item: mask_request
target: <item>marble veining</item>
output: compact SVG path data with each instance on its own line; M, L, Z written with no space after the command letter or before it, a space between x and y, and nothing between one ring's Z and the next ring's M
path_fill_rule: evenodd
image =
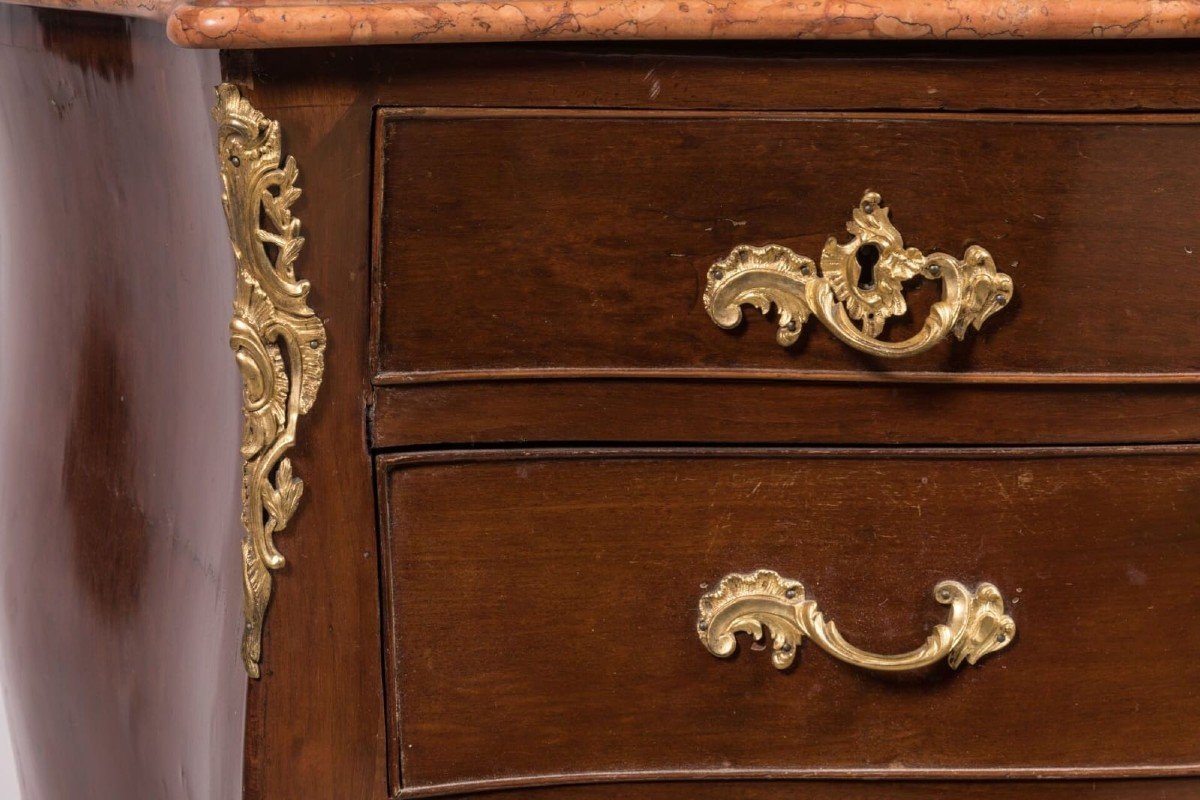
M482 0L373 2L257 0L0 0L163 19L170 39L185 48L242 48L537 40L704 39L1080 39L1193 37L1200 34L1200 0L878 0L871 2L840 0Z
M503 3L460 0L456 2L320 3L297 5L261 3L195 3L179 6L168 19L169 35L174 42L189 47L255 47L275 44L310 45L545 40L684 39L1004 39L1170 37L1198 35L1200 0L1058 0L991 2L976 0L880 0L876 2L848 2L844 0L596 0L519 0Z

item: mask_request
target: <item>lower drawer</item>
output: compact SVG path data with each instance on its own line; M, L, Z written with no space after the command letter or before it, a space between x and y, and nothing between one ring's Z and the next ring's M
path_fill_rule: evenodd
M1200 774L1200 625L1200 448L1147 448L920 450L627 450L440 453L380 458L389 608L391 735L395 771L404 794L447 794L467 789L629 779L798 777L947 778L1105 777ZM875 673L838 661L811 640L800 644L795 664L781 671L742 634L734 658L712 656L697 635L698 600L728 574L761 568L795 578L851 643L882 654L910 650L948 615L930 591L944 579L996 584L1018 631L1007 647L955 672L943 661L915 671Z
M880 781L806 780L802 782L769 781L707 782L688 781L644 783L633 789L626 785L580 785L546 788L523 794L521 800L704 800L1032 800L1139 800L1195 800L1200 797L1200 779L1183 778L1179 779L1111 780L1087 781L1072 780L1036 781ZM471 800L519 800L511 790L470 794Z

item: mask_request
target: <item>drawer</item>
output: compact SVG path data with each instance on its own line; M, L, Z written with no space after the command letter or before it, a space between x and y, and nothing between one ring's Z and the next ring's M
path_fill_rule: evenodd
M1200 183L1200 163L1176 156L1200 147L1200 124L1193 115L964 115L467 110L383 109L377 119L376 288L375 359L380 446L493 439L536 441L746 441L816 443L1050 443L1190 441L1200 437L1195 388L1200 375L1197 308L1180 298L1200 296L1200 218L1188 211L1188 198ZM910 358L882 358L842 342L815 317L803 323L795 344L779 346L777 324L746 306L746 319L729 331L711 320L703 302L713 265L739 245L782 245L818 263L827 239L850 242L846 227L867 188L878 192L905 245L964 258L969 247L984 246L1015 285L1007 304L959 341L952 335ZM907 311L890 318L879 339L898 342L920 332L944 282L919 275L904 282ZM805 409L863 409L837 419L805 419ZM951 398L896 384L959 388ZM986 425L995 394L1012 406ZM716 419L737 419L747 430L722 432ZM1098 395L1064 402L1062 386ZM498 408L495 426L477 412L480 403ZM1120 391L1121 416L1100 394ZM943 431L947 416L956 418L961 435ZM804 421L800 429L774 423L781 416Z
M530 796L540 800L627 800L632 797L642 800L778 800L782 798L801 798L805 800L1030 800L1075 800L1082 796L1092 800L1196 800L1200 795L1200 781L1185 779L1160 779L1138 780L1060 781L881 781L809 780L794 782L775 780L738 783L682 781L638 785L635 795L624 785L577 785L541 789ZM474 800L512 800L513 792L498 791L469 795Z
M383 375L414 380L528 375L613 375L861 377L863 373L1010 375L1194 376L1200 367L1197 307L1180 299L1200 296L1200 221L1187 201L1200 182L1200 163L1177 155L1200 148L1200 126L1192 116L1026 117L758 115L413 109L383 111L379 121L380 199L378 366ZM961 343L949 341L911 359L883 360L855 352L812 320L792 347L777 346L775 327L755 315L732 334L713 325L701 303L709 268L738 244L779 244L817 260L829 236L847 242L846 225L867 188L880 193L907 245L960 257L971 244L983 245L1016 284L1011 304ZM921 326L926 313L914 303L912 318L897 323L896 339Z
M492 787L673 778L1110 778L1200 774L1195 722L1200 712L1200 592L1200 448L1098 448L1076 449L798 450L698 449L490 451L384 456L379 463L389 656L390 742L403 793L432 795ZM741 633L732 658L715 657L697 631L699 601L728 575L761 569L803 582L803 591L854 645L887 655L913 649L949 613L931 591L944 579L997 586L1017 632L1004 648L954 670L944 661L907 672L874 672L838 660L813 639L800 642L795 662L781 671Z
M1200 388L1193 384L1154 385L1106 384L1053 385L920 383L889 384L735 380L586 380L556 379L434 383L378 387L372 414L374 443L382 447L470 442L681 442L839 444L1073 444L1119 442L1175 442L1200 440Z

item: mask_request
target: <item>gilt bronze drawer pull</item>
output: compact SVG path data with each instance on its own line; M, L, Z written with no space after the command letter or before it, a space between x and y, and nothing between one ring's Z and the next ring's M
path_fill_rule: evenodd
M879 671L901 671L925 667L945 657L953 669L965 661L974 665L981 657L1008 646L1015 634L1014 620L1004 613L1004 601L997 587L983 582L973 591L957 581L941 581L934 589L935 600L951 607L948 623L938 625L919 648L899 655L879 655L856 648L844 640L833 622L827 621L813 600L806 599L803 585L766 568L749 574L731 574L722 579L716 589L700 598L697 631L701 641L710 652L719 657L730 657L737 649L736 633L742 632L762 641L767 628L771 630L772 662L777 669L790 667L805 634L837 659L856 666Z
M1014 283L1008 275L997 272L992 256L983 247L969 246L962 261L944 253L925 254L905 246L878 194L867 191L846 228L854 238L843 246L833 236L827 241L821 256L820 275L813 261L781 245L754 246L741 245L711 267L702 301L715 324L731 329L743 321L742 305L754 305L766 315L773 304L779 309L777 341L787 347L798 340L803 323L813 314L837 337L859 351L882 357L906 357L927 351L951 333L963 340L969 327L980 328L984 321L1011 301ZM894 343L877 339L889 318L906 313L903 282L919 276L942 282L941 299L933 305L921 331L906 340Z

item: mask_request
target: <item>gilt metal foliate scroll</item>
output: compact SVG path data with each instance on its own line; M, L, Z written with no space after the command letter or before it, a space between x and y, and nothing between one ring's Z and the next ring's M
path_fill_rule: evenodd
M805 635L840 661L867 669L881 671L901 671L922 668L945 658L956 670L964 660L973 665L984 656L1008 646L1015 634L1014 620L1004 613L1004 601L997 587L983 582L973 591L957 581L943 581L934 588L934 599L950 607L949 622L937 625L920 648L898 655L879 655L856 648L844 640L833 622L827 621L814 600L806 599L803 585L766 568L750 574L731 574L722 579L717 588L700 599L697 629L700 640L713 655L729 657L737 650L736 633L746 633L761 641L769 629L773 649L772 662L777 669L789 668Z
M235 85L220 84L213 115L218 124L218 151L221 165L222 199L238 271L230 340L243 381L242 494L244 605L245 625L241 647L244 666L251 677L258 678L264 620L272 589L271 571L284 566L284 558L274 546L273 535L284 529L298 505L304 487L285 454L295 443L298 418L310 410L322 380L326 342L324 325L307 304L309 283L295 277L295 263L305 240L290 207L299 196L297 163L289 156L282 164L279 125L254 108Z
M1013 281L1008 275L997 272L992 256L983 247L969 246L962 261L942 252L925 255L915 248L906 248L878 194L867 191L846 227L854 239L842 246L831 236L821 254L820 275L813 261L779 244L760 247L741 245L711 267L702 301L714 322L724 328L734 328L743 320L742 305L753 305L767 315L772 305L778 308L777 342L786 347L798 341L803 323L814 315L839 339L858 350L880 357L910 357L933 347L951 332L961 341L970 327L978 328L1012 299ZM907 312L903 283L918 276L941 281L942 296L932 307L921 331L904 341L892 342L878 339L888 319Z

